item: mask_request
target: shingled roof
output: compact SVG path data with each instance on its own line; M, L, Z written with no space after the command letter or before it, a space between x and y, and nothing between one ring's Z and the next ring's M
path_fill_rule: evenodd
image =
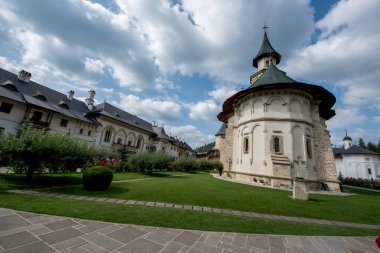
M19 80L17 75L0 68L0 96L20 102L28 104L61 114L93 124L101 125L96 119L89 116L90 111L84 102L76 99L68 100L66 95L49 88L33 81L27 82ZM63 107L62 102L68 106Z
M96 105L94 111L90 113L96 115L98 114L106 116L118 121L120 121L129 125L146 131L154 135L156 135L156 133L153 129L153 128L152 124L138 117L120 109L106 102Z
M376 155L380 155L380 154L369 150L356 145L354 145L346 149L344 148L333 148L333 151L334 155L343 154L361 154Z
M223 122L217 133L216 132L215 136L225 136L225 131L227 127L227 124Z
M261 47L259 51L253 60L253 67L257 68L258 66L258 62L261 58L271 56L275 58L277 64L280 63L281 59L281 55L275 50L274 49L270 43L266 32L265 32Z
M157 135L157 138L166 140L171 141L175 140L176 139L172 138L166 134L166 133L163 127L160 127L154 126L153 129Z

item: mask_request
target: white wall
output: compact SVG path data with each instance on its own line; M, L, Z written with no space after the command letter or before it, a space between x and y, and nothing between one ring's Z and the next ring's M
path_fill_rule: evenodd
M338 177L341 173L343 177L361 178L366 179L380 179L380 155L375 155L367 154L369 155L357 154L342 154L340 158L335 158L335 162ZM368 169L371 169L372 174L369 174Z
M4 133L16 133L16 132L19 128L20 124L23 120L23 117L26 109L26 105L22 103L2 97L0 97L0 103L5 102L13 105L13 106L9 114L8 113L0 112L0 127L4 128Z
M299 91L289 90L278 94L272 94L264 93L249 97L241 101L236 107L234 116L236 124L233 135L233 153L232 170L236 171L256 174L271 175L272 171L270 163L272 136L280 136L283 141L283 155L287 156L291 163L297 162L300 155L300 176L309 179L316 179L314 168L314 151L312 123L312 118L319 120L319 115L316 109L319 105L313 104L309 95ZM311 140L311 157L307 156L306 143L307 138ZM244 139L246 136L249 140L249 149L248 153L244 153ZM296 166L293 166L292 175L296 177Z

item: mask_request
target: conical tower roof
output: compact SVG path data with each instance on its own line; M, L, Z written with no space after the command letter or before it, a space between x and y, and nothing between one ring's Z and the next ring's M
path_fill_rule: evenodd
M273 56L276 60L276 64L279 64L281 60L281 55L274 49L270 43L266 32L265 32L261 47L259 51L253 60L253 67L257 68L258 66L258 62L261 58L269 56Z
M252 84L249 88L254 87L270 84L277 84L281 83L286 84L293 83L297 83L296 81L291 78L287 76L285 72L278 69L275 64L270 64L269 66L258 80Z
M217 136L225 136L225 131L227 127L227 124L225 123L223 123L216 134L214 135Z

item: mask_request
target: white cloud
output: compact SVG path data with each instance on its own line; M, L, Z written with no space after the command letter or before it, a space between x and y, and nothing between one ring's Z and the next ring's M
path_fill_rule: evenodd
M85 66L85 69L88 71L101 74L102 74L103 76L104 72L105 65L102 60L96 59L92 59L88 57L86 57L84 62Z
M329 83L341 87L344 93L342 98L342 102L347 105L362 106L371 106L379 104L380 87L377 82L380 78L380 61L376 60L380 58L380 29L378 28L377 13L380 8L380 1L374 0L363 1L357 0L339 1L337 5L321 20L315 26L322 32L315 44L309 45L300 50L296 53L287 62L286 68L291 75L319 83Z
M194 119L194 120L198 119L209 120L214 120L216 119L216 115L220 112L221 108L214 101L210 100L204 100L206 101L202 101L195 103L197 104L191 104L187 105L190 111L189 115L190 119Z
M165 126L165 131L172 134L172 136L176 136L181 138L185 140L191 147L195 148L200 146L214 141L216 136L203 134L197 127L193 125L173 126L167 125L169 126Z
M218 102L221 103L222 103L228 98L234 94L238 92L239 91L235 89L234 85L222 85L224 86L219 86L217 87L213 90L208 93L208 95Z
M137 96L131 94L127 95L123 94L120 94L120 102L117 104L120 108L130 113L135 114L141 117L150 121L172 121L178 119L181 115L181 105L172 101L153 99L149 98L143 99Z
M361 125L367 123L368 119L367 116L362 113L359 108L355 108L354 107L350 108L340 108L336 109L336 114L333 118L328 121L327 122L327 126L331 129L349 129L354 126Z

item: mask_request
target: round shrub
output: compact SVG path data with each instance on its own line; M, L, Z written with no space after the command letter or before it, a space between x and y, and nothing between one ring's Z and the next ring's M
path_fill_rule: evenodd
M103 191L108 189L110 185L113 178L113 173L107 167L101 166L95 166L87 168L83 171L83 184L84 188L88 190L99 191Z

